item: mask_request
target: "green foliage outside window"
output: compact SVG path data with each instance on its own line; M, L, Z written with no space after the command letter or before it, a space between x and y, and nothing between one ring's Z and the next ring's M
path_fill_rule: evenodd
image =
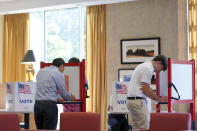
M52 62L53 59L57 57L62 57L66 62L72 57L77 57L83 59L85 58L85 32L86 34L85 27L85 8L65 8L67 9L63 9L44 11L42 16L40 12L37 13L35 12L31 15L38 16L42 19L43 23L44 35L43 45L39 46L44 49L43 51L44 61L47 62ZM37 17L30 17L35 19L39 19ZM33 43L37 43L39 42L35 42Z

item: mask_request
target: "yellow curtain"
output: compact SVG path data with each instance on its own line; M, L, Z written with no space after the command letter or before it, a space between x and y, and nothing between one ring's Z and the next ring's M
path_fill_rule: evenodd
M197 0L188 0L188 4L189 8L188 6L189 26L189 58L191 59L195 59L195 63L196 67L197 67L197 31L196 33L197 29ZM196 76L195 74L196 81L195 79L196 82L194 83L197 83L197 68L196 69L195 67L196 73L195 71ZM196 113L196 117L197 115L197 104L195 104ZM195 101L197 101L197 95L195 95ZM195 94L197 94L197 89L196 87ZM196 118L196 123L197 121L197 117Z
M97 112L101 114L101 129L106 131L107 127L107 96L106 75L106 6L104 5L100 5L98 6L93 6L87 7L86 13L87 11L86 20L87 24L86 25L86 34L87 38L86 40L87 48L86 46L87 51L86 56L86 73L88 81L89 87L89 94L90 98L88 98L87 103L87 111L90 112Z
M28 48L29 50L29 16L28 12L23 14L5 15L4 18L4 31L3 50L3 71L4 69L3 76L3 80L4 82L15 81L24 81L26 80L25 73L25 65L20 64L20 63Z

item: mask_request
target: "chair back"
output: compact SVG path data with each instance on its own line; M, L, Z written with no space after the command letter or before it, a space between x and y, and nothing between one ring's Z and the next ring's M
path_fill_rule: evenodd
M20 129L19 121L18 114L0 114L0 131L19 131Z
M190 113L151 113L150 124L150 130L153 131L175 131L186 130L190 130L191 128L191 117Z
M100 131L100 114L96 113L84 112L63 112L65 113L61 113L60 118L60 131Z

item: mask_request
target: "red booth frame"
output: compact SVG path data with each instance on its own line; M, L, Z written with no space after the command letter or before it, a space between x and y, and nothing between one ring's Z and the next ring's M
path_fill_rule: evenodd
M171 99L172 93L172 87L168 87L168 112L172 112L172 104L176 104L189 103L190 105L190 112L192 116L192 119L193 127L192 127L195 131L195 118L196 120L195 111L195 60L186 61L182 60L173 60L169 58L168 59L168 86L172 81L172 64L188 64L192 65L192 99L190 100L173 100ZM157 73L156 76L156 94L158 95L160 94L159 85L159 73ZM156 104L156 111L159 112L160 112L160 104Z
M80 76L79 74L80 80L80 97L79 99L75 99L75 101L81 102L80 107L81 105L81 112L86 112L86 91L84 85L85 87L85 60L83 60L79 63L65 63L64 66L79 66L80 70ZM40 68L44 68L45 66L49 66L52 64L50 63L41 62L40 64ZM67 104L67 103L68 102L64 103ZM62 104L64 104L63 102ZM72 102L71 103L72 105Z

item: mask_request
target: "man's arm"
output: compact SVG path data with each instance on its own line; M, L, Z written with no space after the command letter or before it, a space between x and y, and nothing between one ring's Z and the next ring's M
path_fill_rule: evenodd
M153 100L160 102L167 102L168 101L167 97L160 97L154 93L155 92L151 89L149 84L142 82L141 83L142 88L141 89L143 93L144 94L148 97L152 99Z
M55 74L54 74L53 78L57 86L57 88L60 92L61 97L62 97L66 100L68 100L66 101L70 100L70 96L69 95L66 87L64 75L62 75L57 73Z

